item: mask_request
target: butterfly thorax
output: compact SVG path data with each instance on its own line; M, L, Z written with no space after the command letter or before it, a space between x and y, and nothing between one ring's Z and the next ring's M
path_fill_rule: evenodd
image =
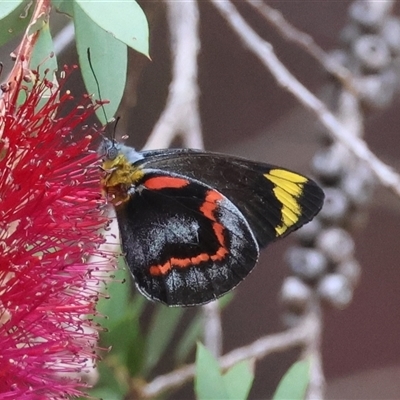
M108 200L116 207L128 201L133 188L138 184L144 174L143 170L132 162L120 149L120 144L116 147L112 147L112 150L118 152L109 157L111 153L106 142L105 154L101 168L103 172L101 180L101 184Z

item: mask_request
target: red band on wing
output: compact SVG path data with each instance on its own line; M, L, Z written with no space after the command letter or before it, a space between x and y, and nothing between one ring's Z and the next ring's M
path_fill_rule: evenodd
M183 178L172 177L164 176L160 176L158 177L153 177L148 179L144 182L144 186L149 189L154 190L158 190L168 188L181 188L191 183L187 180Z
M214 212L218 205L217 206L217 201L222 200L223 196L219 193L215 191L209 190L211 191L208 191L204 202L200 210L206 217L213 221L217 221L215 219Z
M152 266L150 268L150 275L157 276L168 274L173 267L186 268L192 265L198 265L209 260L214 261L219 261L225 258L229 254L229 250L226 248L224 234L223 234L225 227L217 221L214 212L218 207L218 201L223 199L223 196L219 193L209 189L202 206L200 209L201 213L213 222L212 225L214 233L220 246L217 250L215 254L200 253L198 256L190 258L170 258L165 264ZM179 178L170 178L184 181L186 180ZM148 180L159 179L160 178L152 178ZM148 187L147 182L144 186Z

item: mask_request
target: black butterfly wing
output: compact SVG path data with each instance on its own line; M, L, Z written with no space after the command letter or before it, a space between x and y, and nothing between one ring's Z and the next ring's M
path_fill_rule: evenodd
M237 285L251 271L258 259L258 246L249 224L235 205L218 191L196 180L187 177L161 171L145 171L143 179L137 183L136 192L132 192L129 200L116 207L116 211L126 260L140 291L149 298L160 301L170 306L203 304L219 297Z
M311 220L321 209L324 197L323 191L314 181L302 175L283 168L226 155L187 149L172 149L142 152L144 159L138 163L141 168L155 168L173 173L177 173L202 182L211 187L215 188L230 200L243 214L250 226L259 245L263 248L269 243L292 232Z

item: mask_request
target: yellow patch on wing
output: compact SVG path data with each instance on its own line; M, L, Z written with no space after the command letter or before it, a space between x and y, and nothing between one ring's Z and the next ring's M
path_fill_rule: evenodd
M303 189L304 183L306 183L308 179L301 175L288 171L280 169L274 169L263 175L274 184L273 192L278 200L281 204L281 225L275 227L276 235L279 236L283 235L287 230L289 228L298 222L302 214L301 206L298 200L303 193Z

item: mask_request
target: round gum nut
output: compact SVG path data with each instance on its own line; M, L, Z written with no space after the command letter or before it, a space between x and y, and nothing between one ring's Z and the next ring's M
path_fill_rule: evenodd
M358 77L354 82L360 99L365 107L373 110L378 109L382 109L388 106L392 101L397 89L396 73L391 68L378 74L374 74Z
M342 174L343 170L343 164L339 158L337 157L336 152L332 146L331 146L318 150L312 159L312 169L315 175L316 175L324 182L329 183L333 183L339 180Z
M337 65L339 65L347 68L349 65L349 56L347 52L341 49L334 49L328 53L328 62L333 68Z
M343 177L340 184L340 188L345 192L350 201L354 204L358 206L366 204L371 198L374 190L375 184L375 179L370 169L367 165L363 164L359 164Z
M306 281L314 281L320 278L324 274L326 273L328 266L327 260L323 253L317 250L312 248L296 247L292 247L287 251L286 255L286 259L289 266L293 274Z
M331 262L338 263L348 259L352 258L354 251L355 247L354 242L350 234L344 229L335 227L326 229L319 235L316 241L316 246Z
M347 307L352 300L353 294L353 290L346 277L342 275L338 274L326 274L318 283L317 288L317 292L321 300L334 307L339 309L343 309Z
M389 17L385 20L381 31L381 35L388 45L392 53L396 55L400 55L400 19L396 17Z
M348 281L352 287L358 286L357 285L360 279L362 270L360 265L356 259L352 258L339 263L336 267L336 273L340 274L347 278Z
M280 294L280 298L283 304L290 310L303 311L306 307L311 298L312 294L311 288L300 279L298 277L290 276L286 277L283 283Z
M349 16L351 20L357 23L363 27L371 31L377 31L383 24L385 19L391 10L393 2L389 1L373 1L357 0L352 3L349 8Z
M391 56L389 48L386 42L383 38L378 35L363 35L354 42L353 49L354 54L360 62L360 67L366 72L376 72L385 68L390 64L391 60Z
M320 219L329 223L338 223L345 219L347 212L349 208L349 201L345 194L344 194L342 190L335 188L324 188L325 197L324 204L319 214Z

